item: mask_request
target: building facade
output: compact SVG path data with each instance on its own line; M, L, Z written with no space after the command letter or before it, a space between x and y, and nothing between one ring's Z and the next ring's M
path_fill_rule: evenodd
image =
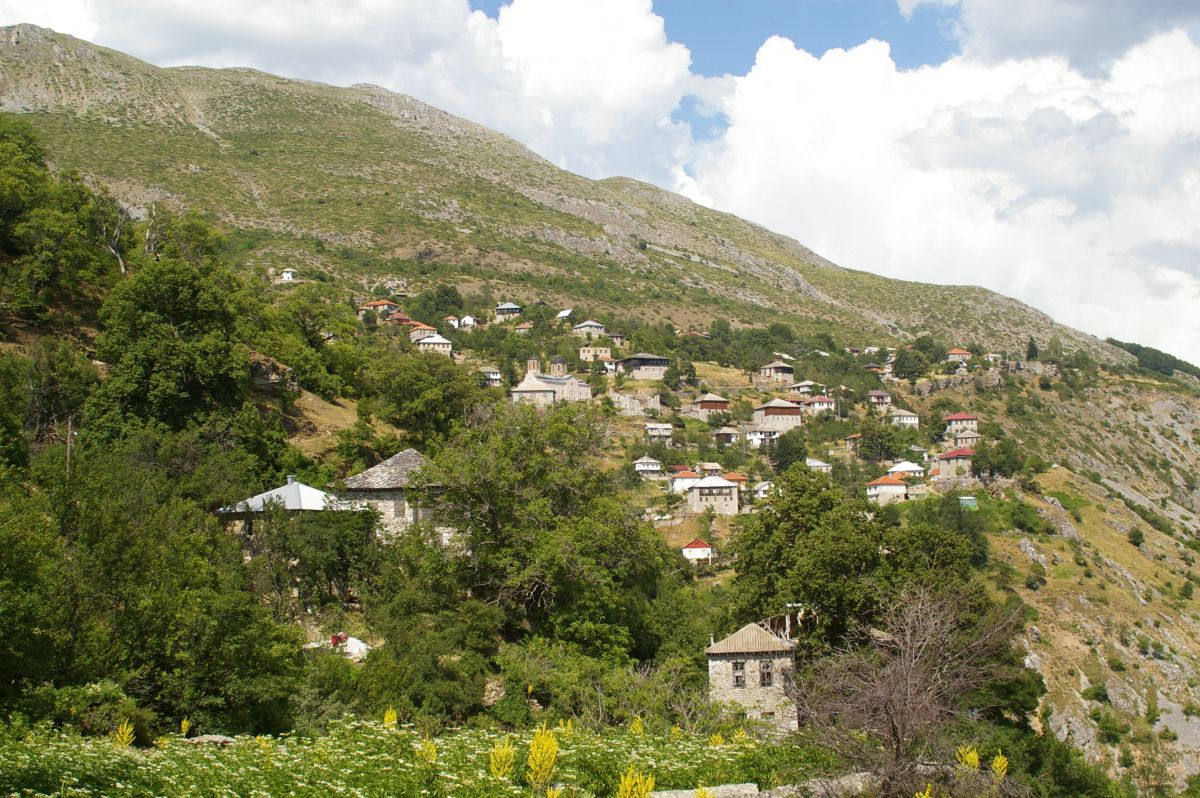
M733 705L743 711L748 719L768 723L785 732L798 730L798 715L795 703L788 694L794 671L794 644L775 635L757 624L748 624L724 639L712 643L706 649L710 687L710 701Z

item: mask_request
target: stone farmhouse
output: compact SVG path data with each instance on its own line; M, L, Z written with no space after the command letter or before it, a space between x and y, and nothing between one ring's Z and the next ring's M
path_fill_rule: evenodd
M982 441L982 435L976 431L967 429L957 433L954 437L953 443L956 448L972 448L977 445Z
M580 360L584 362L592 362L606 358L611 358L611 347L586 345L579 348L578 353Z
M760 368L758 373L761 379L777 382L791 383L794 376L794 366L780 360L776 360Z
M947 452L938 455L939 463L939 475L941 479L961 479L971 477L973 450L966 448L960 448Z
M814 416L824 412L833 412L836 407L835 401L830 397L823 395L811 396L803 399L798 402L802 407L806 414Z
M692 401L691 408L692 414L703 421L707 421L713 413L728 412L730 404L728 399L712 393L707 393Z
M738 429L728 426L724 426L712 432L712 436L716 444L723 446L734 445L740 441L742 434Z
M503 384L503 377L502 373L497 367L486 365L478 368L476 371L482 378L486 387L501 387Z
M724 639L711 643L705 650L709 670L710 701L735 705L744 711L748 719L772 724L781 731L795 731L798 727L797 708L786 692L794 669L794 644L777 636L758 624L750 623Z
M919 418L918 414L899 408L893 407L889 412L889 420L891 424L902 429L917 429L919 426Z
M945 438L952 441L958 434L968 430L978 432L978 419L975 415L961 412L945 416L942 420L946 423Z
M656 422L651 422L644 425L644 436L651 441L670 443L673 437L674 429L672 425L668 423Z
M781 433L802 425L803 423L804 407L788 401L776 398L754 409L754 422L760 428L774 430Z
M739 513L738 484L718 476L705 476L687 487L687 507L690 512L701 513L710 508L718 515L735 515Z
M429 515L428 511L423 511L409 490L413 475L427 463L425 457L410 447L370 468L345 480L345 496L359 505L368 507L378 512L380 530L385 537L392 537Z
M423 339L437 334L436 328L422 323L415 323L410 327L409 336L410 341L417 342Z
M970 360L973 355L970 351L959 348L951 348L946 355L946 361L962 363L965 363Z
M572 327L571 331L573 335L590 339L601 337L606 335L606 329L604 325L597 321L588 319Z
M832 465L818 459L812 458L806 458L805 463L806 467L819 473L830 474L832 473Z

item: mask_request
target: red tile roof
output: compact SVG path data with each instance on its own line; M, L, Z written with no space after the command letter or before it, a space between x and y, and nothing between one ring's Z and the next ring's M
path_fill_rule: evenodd
M978 420L977 416L970 414L962 412L944 416L943 421L959 421Z
M672 478L684 478L699 479L700 475L690 470L686 470L676 473Z
M736 482L747 482L749 477L737 472L728 472L723 475L723 478L729 481Z
M696 538L681 548L686 549L710 549L713 547L706 542L698 538Z
M866 484L868 487L873 486L906 486L907 484L904 480L894 477L886 475Z
M946 460L972 457L974 454L973 450L969 448L960 448L939 455L939 459Z
M947 355L969 355L973 354L970 351L955 347L947 351Z

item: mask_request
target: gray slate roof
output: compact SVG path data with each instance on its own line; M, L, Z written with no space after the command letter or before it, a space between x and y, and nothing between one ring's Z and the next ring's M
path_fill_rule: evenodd
M414 449L409 448L366 470L345 480L345 485L348 490L387 490L402 489L408 487L412 474L426 464L426 458Z
M705 654L741 654L775 652L791 652L795 645L782 639L755 623L749 623L727 637L705 648Z

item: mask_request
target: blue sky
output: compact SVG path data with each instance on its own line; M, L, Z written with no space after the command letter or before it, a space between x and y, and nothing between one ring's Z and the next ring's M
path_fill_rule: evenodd
M653 10L664 19L668 39L685 44L691 52L693 73L713 77L729 74L745 74L753 64L756 51L769 36L781 35L818 57L831 48L850 48L874 37L889 42L896 65L901 69L940 63L959 51L959 46L947 29L958 13L952 8L924 5L916 8L910 19L904 19L895 0L653 0ZM471 6L494 18L505 0L471 0Z

